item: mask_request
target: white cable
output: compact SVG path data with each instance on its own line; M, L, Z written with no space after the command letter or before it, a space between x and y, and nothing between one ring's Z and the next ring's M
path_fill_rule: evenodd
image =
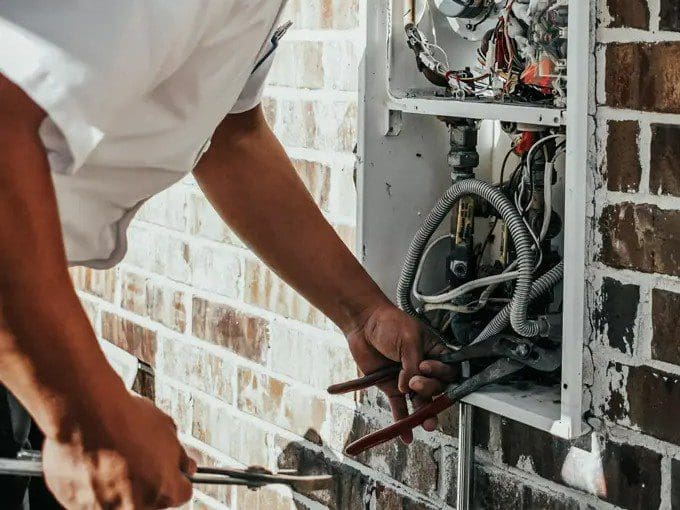
M549 227L552 214L552 176L554 164L551 162L546 163L544 171L544 213L542 225L539 238L542 242L547 234Z
M516 279L519 275L519 271L514 271L490 276L468 282L456 288L444 293L430 296L426 295L422 295L417 298L426 303L444 303L450 301L468 293L478 288L509 281Z
M423 308L427 313L431 310L446 310L450 312L455 312L469 314L478 312L486 306L489 301L493 301L491 295L501 283L495 283L488 286L482 293L477 300L468 303L464 305L458 305L443 303L424 303ZM517 267L517 262L513 262L512 264L504 269L503 274L511 271Z
M552 176L555 162L560 154L566 153L565 149L562 149L555 154L550 162L546 163L544 179L544 213L543 222L539 238L542 242L547 234L549 227L552 214Z
M419 286L421 275L423 268L425 262L430 252L437 244L446 239L449 239L453 237L451 233L440 236L428 245L424 251L419 264L414 278L413 293L414 297L422 301L424 296L419 292Z
M525 182L531 179L531 169L533 153L539 146L543 146L545 150L544 144L551 139L564 138L564 134L553 134L540 139L532 145L528 152L522 178L515 196L515 204L520 212L526 212L531 204L530 200L525 207L522 203ZM535 244L535 248L538 252L538 260L535 266L534 272L540 267L543 261L543 254L540 248L540 243L544 238L547 232L549 226L550 212L548 212L547 218L548 226L546 226L546 218L545 214L548 210L544 204L544 217L540 235L538 237L523 215L522 218ZM544 203L550 201L550 209L552 205L552 195L550 185L551 179L544 175L544 182L548 181L548 186L544 186L544 193L549 193L549 196L544 197ZM544 172L551 176L553 171L546 168Z
M440 46L434 43L426 42L426 46L434 56L436 54L431 50L433 49L438 50L444 58L444 62L446 66L447 70L450 69L450 65L448 55L444 49Z
M566 136L562 134L553 134L540 139L532 145L528 152L527 156L527 160L525 166L525 171L526 169L525 175L527 179L530 179L530 175L532 159L533 152L535 149L549 140L564 137Z

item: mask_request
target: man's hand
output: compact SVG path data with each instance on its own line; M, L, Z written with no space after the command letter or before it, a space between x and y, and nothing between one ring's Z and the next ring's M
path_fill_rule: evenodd
M157 509L179 506L191 498L192 488L186 475L195 473L196 467L194 461L189 458L179 442L173 421L147 400L126 394L119 402L101 402L110 411L105 419L101 417L95 422L88 417L86 424L76 425L75 432L70 434L70 438L62 441L46 438L43 450L43 458L46 483L60 503L70 510L103 508L120 510Z
M443 391L444 382L427 376L436 374L427 373L429 366L436 366L437 375L443 375L443 370L447 371L447 376L454 377L448 367L439 363L424 361L422 359L446 353L447 349L424 325L406 314L387 301L368 313L361 326L347 336L351 353L364 374L369 374L395 362L401 362L402 368L397 381L379 385L380 389L388 396L394 419L398 420L409 415L405 396L414 392L413 403L416 409L431 401L431 397ZM426 431L433 431L437 423L436 419L429 419L422 425ZM412 434L401 436L406 443L412 442Z

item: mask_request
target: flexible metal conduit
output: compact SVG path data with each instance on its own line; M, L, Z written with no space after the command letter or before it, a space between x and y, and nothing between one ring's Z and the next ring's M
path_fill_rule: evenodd
M529 302L531 302L549 291L562 280L564 269L564 262L560 261L558 264L539 278L532 284L529 296ZM474 343L479 342L502 332L508 325L511 312L511 304L508 304L491 320L473 342Z
M475 179L466 179L453 184L438 201L414 237L407 252L398 283L397 292L398 305L409 314L414 316L418 314L411 302L411 294L418 265L427 244L436 230L457 202L465 195L477 195L491 204L505 221L513 240L517 256L519 274L512 299L509 305L510 322L515 332L522 336L531 337L548 334L548 324L527 319L527 310L532 282L533 264L532 239L517 209L501 190L483 181Z

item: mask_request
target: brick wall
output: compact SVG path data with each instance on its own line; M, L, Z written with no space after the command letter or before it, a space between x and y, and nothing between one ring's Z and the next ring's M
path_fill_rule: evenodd
M456 412L444 417L437 433L417 433L414 447L387 444L353 461L338 455L348 441L389 422L386 403L375 391L363 392L355 401L346 397L329 398L323 389L330 383L356 375L343 339L327 320L274 276L224 227L190 178L145 205L130 231L130 253L116 271L73 270L73 277L88 312L112 360L124 375L135 371L130 352L154 369L140 371L134 386L175 417L182 438L198 461L207 464L259 464L335 473L334 487L321 493L295 494L281 488L258 491L205 487L195 493L192 509L281 509L285 508L388 509L444 508L455 504ZM590 213L588 311L584 396L591 408L588 419L597 433L569 442L481 411L474 416L477 453L475 504L478 509L680 509L680 187L680 11L677 0L600 0L596 14L597 107L594 111L593 164L588 173L593 199ZM265 100L266 114L321 208L350 246L354 237L355 203L352 174L356 124L357 67L363 38L359 0L291 0L289 14L296 24L281 47Z

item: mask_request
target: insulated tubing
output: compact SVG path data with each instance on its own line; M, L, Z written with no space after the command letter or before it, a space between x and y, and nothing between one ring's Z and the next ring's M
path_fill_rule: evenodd
M547 334L547 324L542 324L537 321L528 320L526 316L532 282L533 264L532 239L517 209L501 190L483 181L475 179L466 179L453 184L438 201L412 240L406 255L397 287L397 299L399 307L413 317L418 314L411 302L411 294L418 265L427 244L436 230L457 202L463 197L469 195L477 195L491 204L505 221L515 246L518 265L518 276L514 293L510 305L510 322L515 332L521 336L530 337Z
M557 265L547 272L533 283L529 295L529 303L551 290L563 278L564 262L560 261ZM510 316L511 304L508 304L491 320L473 342L476 343L485 340L494 335L502 332L508 325Z

